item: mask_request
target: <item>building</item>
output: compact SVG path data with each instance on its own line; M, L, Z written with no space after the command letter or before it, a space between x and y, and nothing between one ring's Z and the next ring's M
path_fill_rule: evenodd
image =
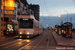
M17 20L17 17L19 17L19 14L25 13L26 6L29 4L26 2L26 0L24 0L24 2L23 2L23 0L0 0L0 37L1 37L1 30L3 31L6 30L6 27L3 26L3 27L1 27L1 22L2 24L4 23L7 24L7 22L13 21L12 20ZM4 19L3 21L2 19ZM2 30L1 28L3 28ZM18 13L20 13L18 14ZM2 19L1 18L2 17ZM5 25L5 26L7 26ZM23 2L23 3L22 3ZM25 4L24 3L25 3ZM2 21L1 20L2 20ZM5 28L5 29L4 28ZM3 33L4 34L4 33Z
M28 2L25 0L20 0L25 6L28 5Z
M34 14L35 19L39 21L39 5L36 5L32 4L34 5L31 4L27 6L29 7L28 8L32 10Z
M16 9L17 13L17 17L19 17L19 15L24 14L26 13L27 5L28 7L28 2L25 0L17 0L16 2L17 6Z
M24 14L31 14L35 16L35 19L39 21L39 5L34 5L30 4L30 6L26 0L17 0L17 5L16 10L17 8L17 14L19 18L19 15Z

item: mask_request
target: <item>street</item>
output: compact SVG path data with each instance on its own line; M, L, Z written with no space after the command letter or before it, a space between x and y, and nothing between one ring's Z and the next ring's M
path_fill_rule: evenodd
M16 39L18 38L14 39L5 41L1 41L0 44L0 50L50 50L53 49L51 50L61 49L65 49L66 50L68 47L66 46L58 46L56 43L54 38L52 34L52 31L48 30L45 30L41 35L34 37L30 39ZM71 48L74 49L74 48L75 47L70 47L68 48L71 49Z
M63 0L62 1L58 0L54 1L56 0L0 0L0 50L75 50L75 16L74 18L75 14L75 10L74 12L75 8L74 9L75 5L75 1L71 0L73 1L69 0L70 1L66 0L67 1Z

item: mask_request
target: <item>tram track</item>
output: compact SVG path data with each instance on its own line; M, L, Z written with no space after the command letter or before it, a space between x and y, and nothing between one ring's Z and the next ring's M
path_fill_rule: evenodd
M46 45L45 50L47 50L49 45L50 40L50 36L51 35L47 34L37 43L31 50L36 50L34 49L38 47L37 46L41 43L39 42L43 42L41 41L47 36L49 37L45 40L49 41L47 43L47 47ZM49 31L48 33L50 33Z
M50 39L50 37L48 37L48 40L46 50L47 50L49 45Z
M45 36L33 47L31 50L34 50L44 38Z
M22 43L26 41L24 40L22 41L20 41L11 45L8 45L8 46L1 48L4 49L5 49L16 45Z
M40 38L42 37L42 39L46 36L43 34L44 35L43 38L41 34L38 38L37 38L26 45L18 49L19 50L23 49L34 42ZM36 47L31 48L34 49ZM40 39L40 42L39 43L42 41ZM34 45L37 46L38 44Z
M19 40L14 40L14 41L2 44L0 44L0 46L4 46L12 43L19 42L21 41Z
M28 44L20 48L19 50L28 50L26 49L31 50L40 50L38 49L48 50L49 44L50 46L50 39L51 41L50 37L50 33L52 32L47 31L49 32L45 32L43 35L43 36L38 37L36 41L36 39L31 42ZM35 44L34 45L34 43L35 43ZM43 47L43 45L44 45L44 46Z
M24 40L23 39L17 39L17 40L8 43L5 43L5 44L1 44L0 47L2 47L1 49L6 49L14 46L18 44L22 44L22 43L28 43L28 42L26 42L27 39L24 39ZM29 39L32 42L33 39L35 40L36 39L36 37L32 39ZM37 38L39 38L37 37ZM27 45L27 44L26 45Z

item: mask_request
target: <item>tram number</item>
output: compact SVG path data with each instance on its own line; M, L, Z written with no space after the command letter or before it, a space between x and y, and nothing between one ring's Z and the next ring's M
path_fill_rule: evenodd
M7 27L7 31L13 31L13 26L10 24L8 24Z

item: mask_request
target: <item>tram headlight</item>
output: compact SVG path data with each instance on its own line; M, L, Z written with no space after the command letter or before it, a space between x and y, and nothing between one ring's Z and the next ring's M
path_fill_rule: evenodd
M22 36L19 37L22 38Z
M28 35L31 33L27 32L27 36Z
M22 34L22 32L19 33Z
M26 37L29 38L29 36Z

